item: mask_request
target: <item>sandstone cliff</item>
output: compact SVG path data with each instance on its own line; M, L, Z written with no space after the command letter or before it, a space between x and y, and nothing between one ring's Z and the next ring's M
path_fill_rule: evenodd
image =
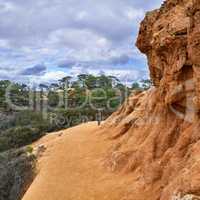
M133 189L139 195L148 190L149 200L169 200L178 197L188 197L195 199L200 199L200 0L168 0L162 4L160 9L147 13L141 25L136 46L147 56L151 78L154 84L153 88L146 92L132 95L125 105L117 112L111 116L105 124L104 129L112 129L112 133L107 136L116 143L105 160L105 166L114 171L121 171L124 173L131 173L138 178ZM143 196L142 199L148 198Z

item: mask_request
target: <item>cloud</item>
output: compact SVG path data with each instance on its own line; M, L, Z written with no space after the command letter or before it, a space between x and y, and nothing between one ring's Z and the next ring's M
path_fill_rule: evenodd
M137 67L135 66L129 67L129 65L124 65L116 67L114 67L111 65L101 66L101 68L90 66L89 65L86 69L84 66L78 65L80 66L75 66L70 69L69 71L69 75L74 76L76 76L80 74L91 74L97 76L102 74L115 76L121 81L129 85L134 81L139 81L139 80L148 78L148 72L144 69L137 69Z
M131 59L128 55L121 55L118 57L112 57L110 61L111 61L111 64L116 65L123 65L128 63Z
M32 77L28 80L29 84L33 85L37 85L41 83L47 84L51 83L56 82L61 79L67 75L65 72L61 71L49 71L51 72L47 72L42 75L43 76L35 77L37 76Z
M16 6L11 2L0 1L0 12L2 13L6 13L14 11L16 8Z
M55 72L51 71L53 72L48 72L44 74L45 75L41 77L41 78L43 82L48 82L46 83L53 81L57 81L61 79L67 75L66 73L62 71L57 71Z
M36 0L32 1L20 0L0 0L0 67L4 69L12 67L14 74L21 74L23 76L31 75L40 76L43 71L55 71L55 67L60 73L60 70L68 70L74 67L78 68L82 68L86 71L105 68L105 65L108 69L117 70L120 66L127 65L130 61L133 65L129 65L129 69L139 67L145 71L145 66L144 57L140 55L134 46L138 31L139 23L143 18L146 11L157 7L161 4L162 0L149 1L145 0L103 0L99 1L83 0ZM45 66L37 65L37 63L45 63ZM12 75L8 74L10 78L14 79Z
M99 58L94 59L96 60L85 61L79 60L73 59L75 60L64 60L60 62L59 62L57 66L60 68L65 68L69 69L75 66L85 67L85 68L93 66L94 67L99 67L97 68L105 67L105 65L115 65L113 66L117 67L117 65L126 65L132 58L127 55L123 55L113 56L107 55L107 58L106 56Z
M77 64L77 61L73 60L62 60L64 61L60 61L57 66L60 68L70 68Z
M21 72L21 75L26 75L24 76L29 75L40 75L44 74L44 73L46 70L46 66L42 64L39 64L34 66L30 68L28 68L26 69Z

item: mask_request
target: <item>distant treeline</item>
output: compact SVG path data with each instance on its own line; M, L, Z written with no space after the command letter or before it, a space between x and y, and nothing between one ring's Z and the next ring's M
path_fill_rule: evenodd
M4 151L13 148L17 148L31 143L41 137L44 133L69 127L79 124L86 121L100 120L104 120L116 110L121 105L131 92L133 90L146 90L151 86L151 82L148 80L133 83L132 87L127 87L114 76L107 76L103 75L97 76L81 74L74 78L67 76L55 83L52 83L48 85L44 84L29 86L25 84L14 83L7 80L0 81L0 147L0 151Z

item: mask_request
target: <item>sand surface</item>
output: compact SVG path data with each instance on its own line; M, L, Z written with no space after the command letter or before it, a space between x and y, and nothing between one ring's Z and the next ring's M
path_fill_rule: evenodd
M103 163L102 158L106 157L106 153L110 147L112 141L105 139L100 132L99 134L100 129L96 122L92 122L46 136L36 143L34 146L43 145L47 148L38 162L38 174L36 178L22 200L129 200L129 192L133 192L133 188L130 187L134 179L129 176L110 172L106 170L102 163Z

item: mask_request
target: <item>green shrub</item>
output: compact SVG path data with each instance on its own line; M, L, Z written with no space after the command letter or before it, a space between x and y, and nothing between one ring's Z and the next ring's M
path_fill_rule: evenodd
M1 135L0 140L0 152L7 150L11 147L10 146L8 139L9 138L3 137Z
M0 153L0 172L1 170L0 177L0 200L20 200L29 186L33 180L35 175L35 158L33 155L29 156L27 156L25 149L17 149L19 150L14 150L2 153Z
M15 127L17 128L12 128L7 130L1 135L0 142L0 151L5 151L9 149L16 148L18 148L29 144L35 141L44 135L44 132L38 129L39 128L21 127Z
M33 147L29 145L29 146L26 147L26 152L30 154L34 153L33 152Z

